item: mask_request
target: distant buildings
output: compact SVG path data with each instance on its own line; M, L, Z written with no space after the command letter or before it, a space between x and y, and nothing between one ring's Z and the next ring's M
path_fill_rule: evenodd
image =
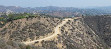
M7 8L6 15L10 15L8 14L13 13L13 11L12 11L8 9Z

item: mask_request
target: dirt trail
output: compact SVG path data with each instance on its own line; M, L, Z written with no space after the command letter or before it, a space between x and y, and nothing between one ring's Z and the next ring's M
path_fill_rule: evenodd
M43 39L45 41L50 40L57 37L58 34L61 34L60 28L65 24L67 24L65 23L69 21L67 20L74 20L70 18L66 18L68 19L63 19L62 23L56 26L54 30L54 34L53 34L50 36L46 37L42 39L34 40L32 41L20 42L27 45L35 44L34 43L38 41L39 42L41 42Z
M72 20L82 18L80 17L76 17L74 18L70 18L62 19L64 20L60 23L62 24L57 25L54 29L54 34L53 34L50 36L40 39L31 41L21 42L22 43L28 45L35 44L33 43L44 41L42 40L46 41L56 38L58 34L61 34L61 29L60 28L65 24L69 21L67 20Z

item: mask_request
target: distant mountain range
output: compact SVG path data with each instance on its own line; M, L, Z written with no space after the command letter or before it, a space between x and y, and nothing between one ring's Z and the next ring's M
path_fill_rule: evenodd
M41 7L30 8L30 7L25 8L21 7L13 6L0 6L0 13L22 13L26 12L27 13L37 13L48 14L54 16L65 17L69 16L67 17L71 16L82 15L98 15L111 14L111 7L110 6L108 7L104 7L90 8L81 8L67 7L57 7L53 6Z

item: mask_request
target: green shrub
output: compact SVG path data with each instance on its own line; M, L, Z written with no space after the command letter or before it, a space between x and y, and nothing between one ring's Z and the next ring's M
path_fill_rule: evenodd
M29 46L26 46L26 49L31 49L31 46L27 45Z

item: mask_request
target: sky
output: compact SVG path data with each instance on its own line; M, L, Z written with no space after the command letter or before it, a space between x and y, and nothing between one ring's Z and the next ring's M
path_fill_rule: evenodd
M107 6L111 6L111 0L0 0L0 5L9 6L14 6L27 7L39 7L52 6L65 7L81 7L79 8L86 7L100 7Z

